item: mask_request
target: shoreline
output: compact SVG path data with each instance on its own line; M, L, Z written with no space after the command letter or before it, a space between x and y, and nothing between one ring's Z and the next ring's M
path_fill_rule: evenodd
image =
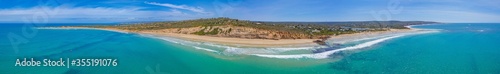
M369 32L365 32L350 34L346 34L335 36L330 36L332 37L328 39L327 42L331 42L337 44L342 44L352 42L365 40L369 40L373 39L386 37L391 36L402 34L412 33L416 33L424 31L426 31L427 30L417 29L412 28L410 29L391 29L388 31L381 31Z
M38 28L41 29L85 29L102 30L118 32L123 33L129 33L146 34L164 37L170 37L184 40L200 42L207 42L220 44L229 46L244 47L304 47L319 46L323 46L313 42L316 40L321 40L319 39L282 39L278 40L262 39L254 39L236 38L222 37L208 36L204 36L188 34L166 33L159 32L143 31L135 32L126 30L122 30L110 28L98 28L78 27L49 27L45 28ZM411 29L391 29L387 31L362 32L358 33L349 34L345 34L334 36L330 36L330 38L326 41L340 44L348 42L374 38L382 37L385 35L391 34L410 33L422 31L419 29L409 28Z
M315 46L320 46L312 41L317 40L319 39L282 39L278 40L260 39L253 39L235 38L221 37L207 36L193 35L187 34L167 33L144 32L135 32L133 33L147 34L159 36L171 37L180 39L185 40L200 42L207 42L221 44L230 46L245 47L284 47L282 46L291 47L296 47Z

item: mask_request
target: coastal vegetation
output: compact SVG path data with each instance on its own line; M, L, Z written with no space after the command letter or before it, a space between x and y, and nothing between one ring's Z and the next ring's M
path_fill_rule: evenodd
M190 20L170 22L156 22L144 23L126 24L114 25L84 26L82 27L103 28L107 28L131 31L137 32L142 31L149 31L171 33L193 34L198 35L216 36L223 37L249 38L250 39L321 39L326 38L333 35L348 34L361 32L374 31L383 31L391 29L409 29L405 26L411 25L430 24L438 22L414 21L371 21L349 22L276 22L254 21L233 19L224 17L218 18L207 18Z

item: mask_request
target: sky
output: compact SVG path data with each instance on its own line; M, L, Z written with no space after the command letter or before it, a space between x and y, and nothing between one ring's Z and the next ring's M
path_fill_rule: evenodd
M431 21L451 23L500 23L500 0L0 0L0 23L80 23L109 23L132 22L165 21L173 21L205 18L226 17L243 20L260 21L286 21L309 22L325 22L348 21L388 21L392 20L409 21Z

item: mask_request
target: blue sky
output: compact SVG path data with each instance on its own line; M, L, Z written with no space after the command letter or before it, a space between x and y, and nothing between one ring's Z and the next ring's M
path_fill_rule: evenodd
M391 20L414 21L430 21L460 23L468 22L472 23L483 22L491 23L492 22L500 23L500 0L77 0L33 0L29 1L5 0L0 0L0 22L14 22L55 23L103 23L126 22L155 21L171 21L202 18L226 17L238 19L258 21L304 21L308 22L327 21L386 21Z

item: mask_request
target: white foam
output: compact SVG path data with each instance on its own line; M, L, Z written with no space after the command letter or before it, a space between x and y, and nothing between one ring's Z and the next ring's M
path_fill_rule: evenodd
M315 46L317 47L313 46L308 46L310 47L280 47L266 48L264 49L270 50L282 52L288 51L303 50L311 50L323 48L328 48L325 46Z
M477 30L480 32L484 32L484 30Z
M331 43L346 44L344 43L354 42L368 40L380 38L396 35L397 34L389 34L385 35L374 36L370 36L366 37L366 36L360 38L354 39L330 39L326 41L330 43Z
M219 52L217 51L206 48L199 47L195 46L192 46L196 49L205 50L205 51L214 52Z
M414 33L423 31L425 30L411 30L413 31L403 32L388 32L373 34L371 33L360 35L348 37L332 38L331 38L326 41L329 45L338 44L344 44L354 42L356 42L368 40L372 40L386 37L398 35L410 33Z
M422 26L435 25L441 25L439 24L424 24L420 25L414 25L404 26L411 29L419 30L423 30L430 31L428 30L438 31L442 31L442 29L431 29L417 28L413 28L416 26Z
M219 44L203 42L204 43L200 43L200 45L205 45L225 49L226 53L239 54L245 54L262 53L278 53L287 51L304 50L312 50L322 48L328 48L324 46L313 46L295 47L264 47L266 48L258 47L237 47L227 46Z
M371 41L364 43L349 47L347 47L339 49L328 51L320 53L312 54L305 54L289 55L274 55L258 54L249 54L252 55L259 56L261 57L276 58L290 59L291 58L307 58L322 59L326 58L330 55L334 53L339 51L350 50L358 49L368 47L373 45L390 39L400 37L404 35L396 35L398 36L393 36L379 39Z
M217 44L204 42L205 43L199 43L201 44L209 46L217 47L222 48L232 48L230 46L226 46Z
M237 49L232 47L229 47L225 49L224 52L226 54L243 54L244 52L244 50Z
M301 58L305 58L322 59L326 58L330 55L337 52L342 51L348 50L352 50L369 47L378 43L391 39L403 36L410 35L419 34L428 33L439 32L439 30L423 30L423 31L411 33L402 33L398 35L389 36L384 38L377 39L372 41L369 41L364 43L349 47L342 48L334 50L332 50L324 52L312 54L304 54L286 55L281 55L263 54L251 54L249 55L253 55L261 57L274 58L287 59L291 59L296 58L294 59Z
M416 29L412 27L419 26L434 25L441 25L439 24L421 24L419 25L411 25L405 26L405 27L413 29Z
M219 44L212 43L206 42L197 42L193 41L185 40L174 38L162 36L158 36L147 34L138 34L145 37L155 38L163 40L169 42L186 46L191 46L195 48L195 49L199 49L208 51L212 52L215 51L219 52L219 51L212 49L206 50L206 48L201 48L204 47L209 47L220 48L221 50L225 50L223 52L226 54L247 54L264 53L278 53L280 52L268 50L267 48L248 48L227 46ZM298 49L292 49L289 51L294 50L302 49L303 48L296 48ZM304 47L303 49L306 49L308 47ZM277 49L281 49L280 48L276 48L277 51ZM270 49L276 49L274 48L272 48ZM289 50L285 50L283 51L287 51Z

